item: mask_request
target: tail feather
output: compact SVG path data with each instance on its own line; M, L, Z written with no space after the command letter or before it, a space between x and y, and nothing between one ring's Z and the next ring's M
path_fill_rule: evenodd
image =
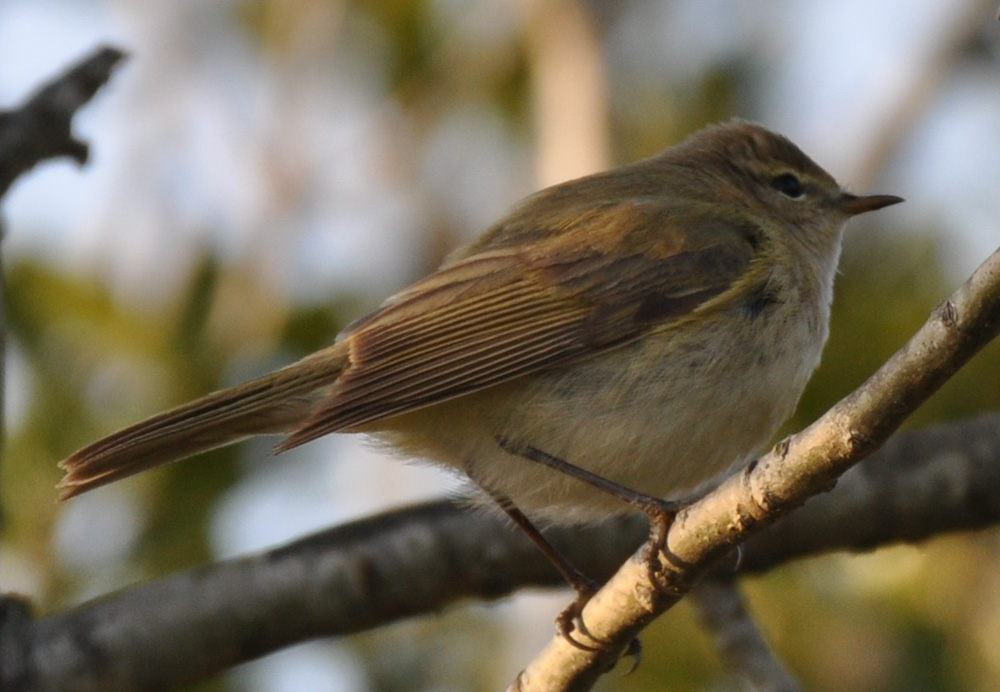
M235 442L255 434L276 434L290 431L309 418L347 364L345 349L334 346L278 371L232 388L219 391L132 425L81 449L58 464L66 474L58 485L61 501L94 488L148 469Z

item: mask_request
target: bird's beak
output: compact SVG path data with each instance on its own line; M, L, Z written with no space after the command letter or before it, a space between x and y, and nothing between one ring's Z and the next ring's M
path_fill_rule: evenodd
M891 195L879 195L859 196L848 193L841 193L837 199L837 206L845 213L852 216L884 208L904 201L903 198Z

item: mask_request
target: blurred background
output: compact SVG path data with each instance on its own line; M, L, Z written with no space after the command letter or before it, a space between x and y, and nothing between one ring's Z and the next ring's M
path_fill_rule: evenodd
M542 186L650 155L708 123L739 115L783 132L851 189L903 195L908 203L851 225L837 287L830 345L791 427L805 424L865 379L996 246L1000 237L1000 32L995 3L976 0L842 0L838 3L725 0L4 0L0 5L0 107L12 107L46 79L104 42L125 48L132 56L74 123L93 149L90 165L48 164L20 180L4 202L7 297L7 445L3 461L0 590L25 594L47 613L124 586L220 558L259 550L348 519L455 490L454 480L427 468L385 458L350 436L326 438L274 460L267 441L226 449L95 491L65 505L55 504L56 461L87 442L155 411L275 368L331 342L340 327L434 267L449 250L482 232L519 198ZM810 690L994 690L1000 687L1000 533L994 530L854 556L835 555L791 565L744 585L751 604L782 659ZM352 638L306 644L241 667L199 690L490 690L502 687L553 632L552 619L571 598L567 592L539 592L491 605L470 604ZM708 640L684 604L647 631L643 666L631 677L608 676L601 690L731 689ZM1000 406L1000 350L995 346L980 356L912 419L915 427Z

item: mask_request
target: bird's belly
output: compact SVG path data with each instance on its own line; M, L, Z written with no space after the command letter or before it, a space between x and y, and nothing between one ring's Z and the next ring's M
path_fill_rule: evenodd
M377 423L376 437L402 454L420 457L461 470L481 486L510 499L533 517L559 522L586 521L629 510L622 501L565 474L501 450L496 441L499 436L535 448L644 494L667 498L682 497L757 452L792 411L818 359L823 337L783 334L780 341L756 329L757 340L704 327L695 339L680 332L657 334L589 360L546 371Z

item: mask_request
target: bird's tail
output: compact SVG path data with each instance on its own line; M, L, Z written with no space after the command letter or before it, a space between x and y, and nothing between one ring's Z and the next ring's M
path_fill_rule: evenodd
M288 432L307 420L316 406L325 399L327 392L347 364L346 349L337 344L278 371L234 387L216 392L128 427L83 448L59 463L65 474L59 485L61 501L94 488L148 469L218 447L234 443L252 435Z

